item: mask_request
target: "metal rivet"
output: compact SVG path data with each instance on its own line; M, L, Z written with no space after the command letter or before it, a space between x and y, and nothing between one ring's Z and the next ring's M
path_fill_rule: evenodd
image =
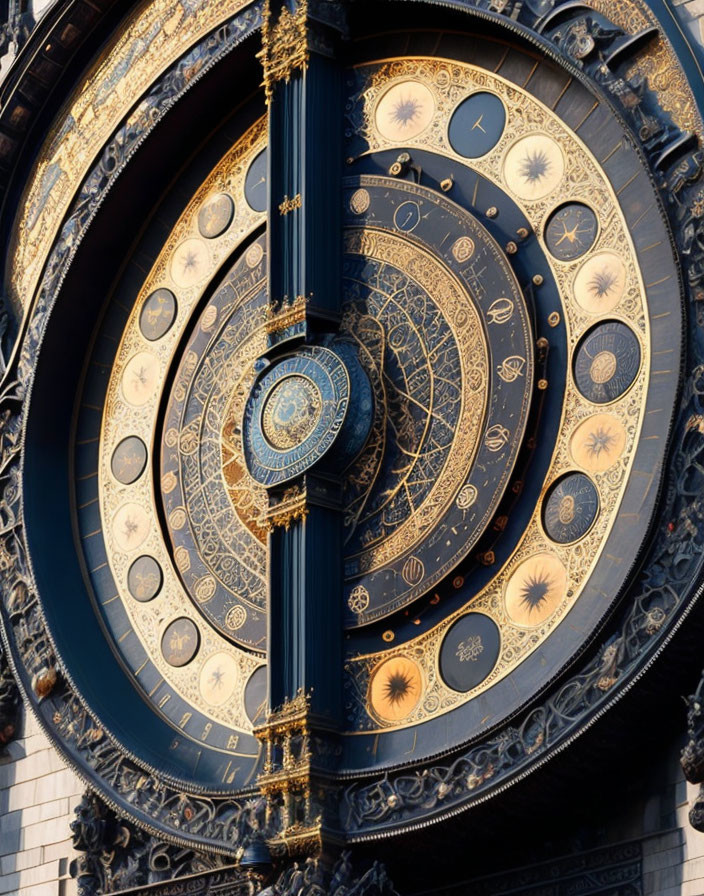
M494 218L498 215L498 211L497 207L493 206L488 209L487 208L486 216L489 218Z
M537 386L539 390L543 391L547 389L548 385L548 381L545 379L540 379L538 382Z
M390 630L386 630L382 635L383 640L388 643L388 642L392 642L394 640L395 636L394 632Z
M509 241L506 245L506 251L508 255L516 254L518 248L517 244L513 241Z
M552 327L556 327L560 322L560 314L556 311L550 313L548 317L548 324Z
M543 284L544 280L543 276L539 274L537 274L533 276L532 281L535 286L540 286Z

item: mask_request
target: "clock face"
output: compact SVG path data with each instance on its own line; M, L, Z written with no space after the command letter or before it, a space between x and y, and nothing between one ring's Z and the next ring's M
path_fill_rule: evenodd
M83 605L115 664L125 705L135 705L134 742L126 751L170 785L225 801L251 793L266 766L257 730L269 717L268 678L281 621L272 610L273 497L284 506L310 474L336 486L326 499L341 515L338 591L328 595L339 610L342 660L330 673L343 691L337 772L370 777L348 788L343 837L411 823L393 801L377 806L371 778L486 742L568 673L613 616L653 522L679 382L683 322L672 294L678 279L669 236L648 172L615 115L580 83L563 106L555 68L516 48L515 77L501 71L502 49L490 41L469 61L449 46L432 55L381 57L362 43L358 63L343 71L345 128L342 175L328 186L339 199L339 316L304 333L306 309L315 296L270 296L277 229L305 210L305 194L272 202L265 117L229 129L225 147L188 181L167 229L150 229L150 253L133 250L139 275L119 276L81 349L70 449L70 520L83 582ZM463 795L500 785L493 771L465 774ZM51 370L37 368L37 395L51 394ZM110 705L109 687L94 682L96 712ZM29 427L27 471L40 451ZM599 105L599 128L585 124L592 104ZM611 164L615 145L628 153L627 163ZM525 762L544 742L536 733Z

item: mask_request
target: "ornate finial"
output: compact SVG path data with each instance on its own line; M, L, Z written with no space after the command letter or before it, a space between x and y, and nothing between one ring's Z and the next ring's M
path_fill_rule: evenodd
M297 0L292 11L284 2L277 19L273 22L270 4L270 0L266 0L264 9L262 35L262 50L257 54L262 63L264 71L264 86L267 105L271 103L275 85L280 81L289 82L296 69L302 71L307 68L309 55L307 26L308 6L307 0Z

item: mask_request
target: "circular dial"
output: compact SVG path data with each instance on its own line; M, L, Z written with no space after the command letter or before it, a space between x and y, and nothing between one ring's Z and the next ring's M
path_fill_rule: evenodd
M123 716L144 740L124 750L167 787L209 796L222 840L231 808L266 772L257 730L270 716L266 669L289 660L276 654L279 617L269 618L272 543L306 529L306 509L280 526L271 509L300 498L310 481L335 483L326 499L341 516L337 602L342 661L330 674L344 692L335 770L347 782L342 836L371 837L379 826L400 826L491 790L508 774L494 748L513 736L508 725L586 650L623 594L653 517L678 382L681 323L672 302L675 263L649 175L611 108L575 79L563 104L552 67L517 49L503 72L504 46L484 41L471 62L447 58L461 51L439 43L438 55L363 62L345 71L344 177L328 185L340 201L340 312L324 318L315 296L270 296L273 232L306 211L307 195L283 198L268 211L266 121L242 128L211 171L183 185L189 197L168 228L121 281L95 325L82 376L64 390L77 395L69 465L79 580L130 693ZM52 371L49 362L36 365L25 451L28 527L46 541L31 480L42 452L41 412L50 420ZM457 789L425 797L436 778L419 769L438 752L474 757ZM60 706L61 736L91 752L91 739ZM521 733L527 768L551 732L527 727ZM423 797L384 795L407 766ZM189 817L168 815L169 797L154 812L160 826L189 831ZM110 717L109 686L89 681L98 706ZM606 660L596 689L606 694L618 678ZM43 556L36 568L45 589L53 559ZM47 613L57 644L70 635ZM30 352L49 351L32 330ZM613 146L629 160L609 165ZM618 180L625 165L634 185Z

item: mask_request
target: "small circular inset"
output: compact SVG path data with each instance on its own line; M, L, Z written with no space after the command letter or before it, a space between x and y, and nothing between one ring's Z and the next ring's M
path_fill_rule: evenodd
M512 621L521 626L538 626L554 613L566 595L567 585L567 574L564 566L556 555L545 552L534 555L521 563L513 573L507 585L505 599L507 612Z
M147 460L147 449L141 439L135 436L129 436L121 441L114 450L111 460L111 471L116 480L125 485L133 484L142 474L145 468Z
M143 543L150 531L150 522L147 514L140 505L133 503L128 503L119 508L113 519L113 534L118 548L123 551L133 551Z
M398 722L408 717L416 707L422 695L422 677L418 665L408 657L398 656L384 661L378 665L372 673L369 691L369 702L374 713L381 719L388 722Z
M128 589L133 598L141 602L147 602L156 597L161 589L163 581L163 575L161 567L155 559L148 555L143 555L135 560L129 568L127 579Z
M239 681L239 672L236 660L228 653L223 650L207 658L202 667L199 678L199 687L200 693L204 700L212 706L220 706L231 699L237 688Z
M256 267L262 259L264 254L264 250L260 242L256 242L249 247L245 255L245 261L250 268Z
M200 634L198 628L192 620L186 617L181 617L170 623L164 632L161 642L161 649L165 660L174 667L180 667L189 663L197 653L200 641Z
M548 491L543 510L543 522L546 533L554 541L561 544L567 544L581 539L590 529L598 513L599 507L599 498L597 490L591 480L584 473L572 473L565 476Z
M617 399L627 391L636 378L640 367L641 357L640 344L634 332L626 325L616 320L598 324L588 332L577 347L574 365L574 376L579 391L589 400L598 404L606 403Z
M267 153L264 149L254 159L250 165L245 178L244 190L246 201L255 212L264 212L267 208Z
M140 330L147 341L155 341L163 337L171 327L176 317L177 306L175 296L169 289L159 288L149 295L143 304L139 320Z
M518 140L507 153L504 165L504 178L509 189L520 198L526 200L537 200L546 196L561 183L564 173L564 158L558 145L552 138L538 134L533 134Z
M360 188L353 193L349 201L350 210L355 214L363 214L369 207L371 201L369 192L365 188Z
M413 231L420 221L421 217L420 209L418 203L409 200L401 203L396 209L393 217L394 225L400 230L408 233Z
M619 302L624 294L626 279L626 269L622 261L615 253L603 252L592 256L583 263L575 278L573 289L574 296L578 304L586 311L593 314L604 314L610 312Z
M225 617L225 624L228 629L232 631L236 631L243 627L247 618L247 610L241 605L234 605L228 610Z
M235 206L233 199L226 193L218 193L208 198L203 205L198 214L198 228L201 235L206 238L211 239L218 237L227 230L234 216Z
M289 450L308 438L320 420L322 409L322 396L316 384L310 378L300 375L290 375L275 384L265 402L262 411L262 431L266 439L276 450L283 451Z
M126 401L134 406L139 407L147 403L153 395L157 386L159 371L159 363L157 358L149 352L140 352L129 360L125 367L122 378L122 392Z
M435 111L435 101L432 93L428 87L416 80L407 80L394 85L382 95L376 108L375 118L376 126L382 136L391 141L402 142L417 136L430 124Z
M208 250L202 240L194 238L189 238L179 245L174 251L171 259L170 268L172 278L179 287L188 288L203 280L209 271L210 263Z
M368 608L370 601L369 591L364 586L358 585L353 588L348 599L348 605L351 611L358 614L363 612Z
M595 214L588 206L582 203L573 202L564 205L554 211L548 219L545 231L545 239L548 249L555 258L561 261L570 261L580 257L589 250L594 243L598 230L598 222Z
M481 613L468 613L455 622L450 628L444 638L440 649L439 662L441 674L446 684L453 689L460 692L467 692L478 686L488 676L495 666L499 655L501 639L499 629L491 618Z
M585 420L577 427L570 440L570 451L575 463L590 473L599 473L608 469L620 459L624 451L627 437L625 427L618 418L608 414L597 414Z
M405 561L401 573L404 580L408 585L413 586L419 585L423 578L425 572L424 565L421 560L416 557L412 556Z
M449 141L455 152L466 158L477 158L486 154L497 144L504 130L506 118L505 108L498 96L488 92L477 92L460 103L455 110L450 120L448 135Z
M245 710L250 721L254 725L261 724L266 720L267 708L267 666L259 666L251 675L246 684L244 694L244 700Z

